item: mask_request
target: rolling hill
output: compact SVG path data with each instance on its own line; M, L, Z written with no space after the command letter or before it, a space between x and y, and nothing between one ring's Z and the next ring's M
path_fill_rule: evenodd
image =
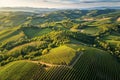
M18 9L13 9L13 11L0 11L0 80L120 80L120 37L119 39L120 33L120 21L119 23L120 10L116 9L93 10L54 10L44 9L40 10L35 8L31 13L30 9L25 9L20 8Z

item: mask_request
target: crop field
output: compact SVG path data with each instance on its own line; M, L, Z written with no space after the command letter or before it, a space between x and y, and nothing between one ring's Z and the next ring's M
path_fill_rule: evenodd
M47 54L40 57L37 57L36 59L41 61L44 62L54 64L58 64L69 65L73 58L77 55L76 50L73 49L64 45L62 46L61 46L57 48L50 50L51 51Z
M81 45L80 46L74 45L68 45L71 46L75 48L78 47L84 47L85 49L84 53L79 59L75 65L74 64L73 68L70 66L61 65L63 64L56 66L58 65L51 67L53 66L43 66L40 68L39 69L40 65L39 63L35 63L31 61L18 61L10 63L4 67L1 67L0 73L0 77L2 75L3 77L2 78L3 80L5 75L6 76L7 75L6 79L13 74L16 73L13 77L9 78L10 79L14 79L15 76L17 79L21 79L20 76L22 76L22 79L33 79L44 80L53 80L57 79L60 80L64 79L71 80L77 80L81 79L88 80L89 77L89 80L94 80L92 79L98 80L96 79L103 80L119 80L120 78L120 65L111 55L106 52L95 48L85 47ZM27 70L31 70L32 73L27 73ZM21 70L17 69L21 67L22 66ZM48 56L51 58L54 58L50 56ZM37 72L41 74L36 74ZM11 70L8 72L7 71L7 70ZM2 74L3 72L5 74L3 75ZM20 74L19 75L19 76L16 75ZM29 69L28 67L29 65ZM8 75L6 74L10 74ZM10 68L12 69L9 69ZM25 76L26 75L28 76Z
M119 23L120 9L93 9L88 10L70 9L64 9L34 8L29 7L21 8L0 8L0 76L0 80L120 80L120 21ZM6 11L1 11L1 10L8 10ZM9 9L12 10L13 11L9 11Z

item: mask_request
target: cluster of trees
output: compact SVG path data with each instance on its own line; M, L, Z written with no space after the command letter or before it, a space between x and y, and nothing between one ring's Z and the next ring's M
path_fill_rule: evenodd
M89 18L90 17L95 17L104 13L105 14L110 13L115 11L113 10L93 10L89 11L85 10L86 11L74 10L75 11L70 10L67 10L63 11L57 11L53 13L42 16L43 17L38 16L26 17L25 19L27 18L26 22L23 23L25 24L21 24L20 29L17 30L23 30L29 28L43 29L44 28L51 28L53 31L47 34L37 37L31 39L26 36L26 37L16 42L9 42L0 44L0 61L1 65L2 65L9 62L14 60L25 59L31 59L37 56L43 55L48 53L50 49L54 48L61 45L68 43L70 43L72 39L74 39L78 41L83 42L83 43L92 45L95 47L97 47L108 51L112 54L116 55L116 56L120 57L120 45L114 46L104 41L98 40L101 38L106 35L108 35L112 33L113 31L117 31L120 32L120 25L116 24L117 23L107 24L107 23L103 25L103 24L99 27L103 29L95 35L97 36L93 36L81 33L79 31L77 32L72 32L68 30L72 28L75 29L83 29L90 26L87 25L89 24L82 22L80 25L80 22L75 22L73 21L79 18L80 19L85 16ZM25 44L28 44L32 42L36 42L37 41L42 42L40 41L45 41L45 43L38 46L30 45L25 46ZM21 48L19 47L19 49L13 50L13 49L18 46L22 46ZM58 29L58 25L61 25L63 29L61 31L60 26ZM82 49L78 49L79 52ZM15 33L16 35L19 33ZM66 30L63 30L64 29ZM12 50L14 51L11 51ZM7 54L4 54L5 53Z
M0 61L1 65L3 65L9 62L16 60L27 59L31 59L37 56L43 55L48 53L50 49L51 49L55 47L59 46L63 44L68 43L70 42L70 38L67 35L66 31L53 31L49 33L42 36L37 37L30 39L24 39L20 41L13 43L11 43L1 46L1 53L2 55L0 57Z
M88 27L88 25L82 24L76 24L71 28L76 29L83 29L87 27Z
M86 44L94 44L95 40L95 37L90 35L85 34L78 32L72 32L72 35L70 35L71 37L77 40Z
M54 47L59 46L63 44L71 42L70 41L70 39L67 33L67 31L53 31L45 35L38 37L33 38L32 40L36 40L45 41L50 43L49 46L50 47Z
M111 54L117 58L118 58L119 61L120 59L120 44L118 44L114 45L116 44L112 44L108 42L101 40L97 40L94 47L100 48L106 51L107 51Z
M31 42L31 40L25 39L21 39L16 42L12 42L2 43L0 46L0 51L9 50L17 46L27 43Z
M120 28L119 24L113 23L115 24L105 24L102 26L102 30L99 34L98 32L98 35L94 36L96 37L94 43L93 47L101 48L102 49L109 52L110 53L114 56L118 58L119 60L120 58L120 45L118 44L112 44L106 41L104 41L103 37L106 36L113 34L113 32L118 32L119 34Z
M99 26L101 27L101 31L96 34L96 36L103 37L103 36L111 34L113 31L119 31L119 25L115 23L113 24L106 24Z
M44 49L48 48L48 43L47 42L35 41L36 42L32 42L24 44L20 46L18 46L10 50L5 52L6 53L1 52L0 55L0 61L1 65L3 65L9 62L17 60L27 59L31 59L37 56L39 56L43 54L41 53L45 50Z

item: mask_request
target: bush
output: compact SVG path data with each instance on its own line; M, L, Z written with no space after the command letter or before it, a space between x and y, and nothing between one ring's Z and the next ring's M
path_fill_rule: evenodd
M48 53L50 51L47 49L45 49L42 51L42 55L44 55Z

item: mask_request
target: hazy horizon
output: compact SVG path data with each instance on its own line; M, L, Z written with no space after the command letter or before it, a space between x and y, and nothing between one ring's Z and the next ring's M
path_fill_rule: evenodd
M108 0L110 1L106 0L63 0L65 1L61 0L33 0L35 1L31 0L11 0L13 1L9 0L0 0L0 7L27 7L42 8L84 8L99 7L103 7L101 6L108 7L120 7L120 1L118 0Z

